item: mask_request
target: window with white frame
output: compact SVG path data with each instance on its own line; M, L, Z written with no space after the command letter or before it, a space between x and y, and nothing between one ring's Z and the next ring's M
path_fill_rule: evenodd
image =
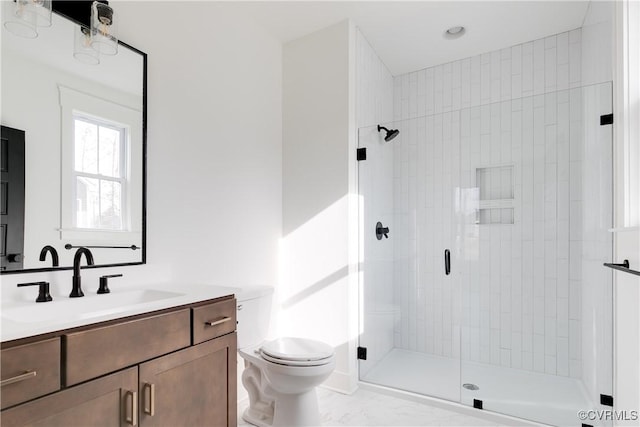
M71 183L74 196L75 204L73 211L73 220L75 228L82 229L107 230L123 230L125 227L127 191L126 160L128 150L126 146L126 128L110 122L76 113L73 118L74 124L74 164Z
M121 246L140 241L142 222L143 156L142 111L132 105L134 101L122 95L109 99L111 93L91 94L58 84L61 112L61 187L60 238L72 244L96 244Z

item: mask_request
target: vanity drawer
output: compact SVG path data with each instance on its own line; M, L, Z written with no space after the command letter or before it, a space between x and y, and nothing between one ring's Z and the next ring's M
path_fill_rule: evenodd
M190 346L190 312L188 309L144 318L80 332L64 335L63 346L66 354L65 367L66 386L76 384L162 355Z
M1 365L1 378L2 382L1 391L1 409L56 391L60 389L60 338L55 338L43 341L2 350L0 355Z
M193 345L236 331L236 299L230 299L199 307L193 308Z

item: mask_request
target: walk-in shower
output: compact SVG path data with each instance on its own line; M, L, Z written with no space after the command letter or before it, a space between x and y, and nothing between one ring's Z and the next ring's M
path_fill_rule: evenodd
M553 425L581 425L578 410L610 409L600 401L612 395L612 276L601 264L611 259L612 187L612 125L601 125L600 117L612 113L612 84L581 85L579 73L573 74L568 57L554 69L553 85L545 84L545 67L540 82L531 47L525 44L518 51L518 89L504 93L485 92L482 73L474 74L475 58L410 74L396 85L414 87L412 80L430 82L425 95L413 96L408 89L396 94L396 120L385 127L400 130L392 145L385 142L376 125L359 129L359 148L367 148L366 160L359 161L361 300L360 346L366 348L366 359L358 361L361 381L443 399ZM570 43L572 33L554 39L553 44ZM459 66L454 84L446 73ZM380 237L380 224L389 229L388 239ZM517 71L509 68L509 84ZM445 86L437 87L438 71Z

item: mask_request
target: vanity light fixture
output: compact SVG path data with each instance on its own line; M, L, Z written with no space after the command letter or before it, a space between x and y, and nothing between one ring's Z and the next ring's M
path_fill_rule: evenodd
M454 26L449 28L443 33L444 38L449 39L456 39L462 37L466 32L466 30L464 26Z
M51 26L52 19L51 15L52 11L52 0L16 0L3 2L7 9L3 12L5 17L4 25L6 29L15 35L26 38L34 38L38 37L38 28Z
M4 25L7 30L18 36L28 38L38 38L38 28L52 26L52 10L70 18L80 24L74 32L74 46L73 57L86 64L98 65L100 61L100 55L116 55L118 51L118 44L115 15L113 8L109 6L107 0L91 1L82 0L74 1L38 0L13 0L1 2L6 9L2 12L5 19Z
M116 55L118 50L118 41L116 35L115 26L114 13L113 9L107 4L96 1L93 1L91 9L91 45L99 54L110 55Z
M108 4L97 1L92 1L90 8L90 23L86 26L82 25L75 30L74 39L74 57L81 62L92 65L96 65L100 63L100 55L116 55L118 48L118 41L115 35L114 14L113 9ZM85 4L88 2L81 2Z
M86 64L92 65L96 65L100 63L99 54L92 46L91 41L92 41L90 28L83 26L74 27L74 50L73 55L75 59Z
M27 10L31 10L36 17L36 27L50 27L52 24L52 0L27 0Z

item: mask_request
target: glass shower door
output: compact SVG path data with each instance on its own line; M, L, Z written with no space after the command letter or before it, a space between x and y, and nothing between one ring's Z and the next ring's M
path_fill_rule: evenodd
M578 419L578 411L612 409L600 404L600 395L611 396L612 389L612 274L601 265L612 257L612 237L608 230L612 225L612 127L600 117L612 112L610 83L543 94L461 110L461 138L463 150L469 151L468 188L476 191L475 218L466 217L462 244L467 273L462 276L462 403L551 425L610 425L610 420Z
M360 379L367 382L454 401L460 401L460 296L457 239L460 230L459 217L455 214L459 206L460 167L459 112L451 112L386 124L387 128L400 130L399 135L389 142L384 141L385 131L378 132L377 125L359 129L359 149L366 149L366 160L358 161L361 234L361 301L360 346L366 349L366 360L360 360ZM449 275L445 268L445 250L452 268ZM381 229L389 229L387 236L375 232Z

